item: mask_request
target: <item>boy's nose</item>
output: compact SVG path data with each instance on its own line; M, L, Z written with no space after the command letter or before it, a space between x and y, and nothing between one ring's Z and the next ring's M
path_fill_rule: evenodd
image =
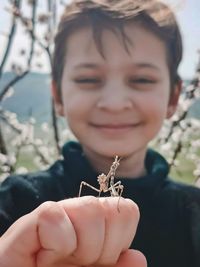
M101 95L98 101L97 106L99 109L106 110L113 112L118 112L132 108L133 104L130 97L124 88L120 87L122 88L113 88L105 90L102 90Z

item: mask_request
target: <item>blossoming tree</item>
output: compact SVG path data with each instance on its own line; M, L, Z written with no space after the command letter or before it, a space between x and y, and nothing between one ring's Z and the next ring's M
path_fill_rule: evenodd
M28 168L26 164L20 160L20 155L26 152L30 155L29 161L33 162L31 166L35 165L39 169L45 168L60 155L60 147L65 140L74 138L66 127L59 129L52 99L51 112L52 124L43 123L40 128L46 138L39 138L35 130L36 121L31 115L27 121L22 123L18 119L17 115L4 108L2 104L5 99L12 96L15 85L23 79L33 70L36 61L37 68L42 68L43 63L36 60L43 54L46 56L48 66L47 68L50 74L52 63L52 50L53 38L59 14L59 10L65 5L65 1L51 0L42 1L43 5L43 12L38 11L41 4L38 0L26 0L26 2L19 0L9 0L5 7L11 22L10 28L7 29L6 33L0 33L5 35L5 45L3 54L0 60L0 83L9 61L9 56L13 48L14 40L17 34L17 29L20 25L24 30L26 38L29 40L29 46L26 50L22 48L20 50L20 58L25 58L26 63L23 67L20 60L11 62L9 67L14 74L11 79L4 84L0 91L0 181L13 172L25 172L30 171L32 167ZM152 145L167 157L173 172L174 171L181 177L184 171L185 162L192 162L192 170L193 180L198 185L200 178L200 119L189 115L191 108L200 97L200 58L193 78L188 84L183 84L183 91L176 114L169 120L165 124L159 136ZM28 9L30 11L27 16L24 10ZM196 57L200 57L200 52ZM23 8L26 4L26 9ZM50 138L46 137L53 136Z

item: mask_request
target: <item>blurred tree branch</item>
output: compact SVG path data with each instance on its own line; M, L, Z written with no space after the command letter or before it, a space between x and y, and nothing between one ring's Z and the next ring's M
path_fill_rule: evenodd
M29 41L28 53L21 53L21 57L26 54L27 58L24 57L25 61L25 67L22 67L21 62L12 64L12 78L1 88L0 95L0 105L4 100L9 95L13 87L16 91L15 85L23 79L27 74L33 70L34 60L39 55L37 51L38 47L43 55L47 57L50 72L52 68L52 48L54 33L57 23L58 7L58 3L64 8L66 2L57 0L13 0L6 3L11 5L7 9L10 15L11 21L11 26L9 30L8 37L6 41L5 50L0 63L0 78L1 80L14 44L20 24L25 30L25 34ZM58 157L60 150L60 141L66 141L66 137L63 133L58 131L57 119L53 101L51 97L51 115L53 130L54 145L48 142L46 137L41 139L36 138L34 124L31 117L25 123L20 123L17 118L16 114L12 114L0 107L0 173L9 173L16 170L20 154L23 148L31 148L39 160L41 168L50 164L51 160ZM180 156L186 157L186 155L191 158L194 164L194 176L200 179L200 161L199 157L200 149L200 141L198 135L200 131L200 121L189 117L190 108L200 96L200 52L199 54L199 60L194 77L189 85L184 85L183 92L180 99L179 107L175 115L168 121L167 126L164 130L164 134L160 135L156 144L161 152L165 150L171 167L179 171L177 163ZM7 141L7 129L14 135L16 140ZM38 14L39 6L39 1L45 4L43 14ZM28 2L30 9L30 15L23 14L24 7ZM47 128L45 134L49 137L52 127ZM42 25L45 33L36 31ZM10 150L11 145L14 152L13 156Z
M12 8L8 10L12 15L12 25L9 36L4 57L3 57L0 69L0 78L9 55L12 46L12 42L14 38L16 32L17 22L16 24L17 19L20 20L26 29L30 36L31 42L28 60L27 61L27 65L26 69L22 71L20 67L18 72L15 77L4 86L0 93L0 103L8 91L13 86L22 79L29 73L31 69L31 65L34 54L34 46L36 41L40 47L45 51L49 59L50 69L52 68L52 63L51 48L50 48L53 38L54 31L56 26L56 14L57 10L56 5L56 0L47 0L47 13L52 15L47 18L47 20L46 45L35 35L36 19L36 14L37 0L31 1L30 3L32 7L32 11L31 18L24 17L20 9L21 5L21 1L15 0L13 3ZM54 104L52 98L52 121L54 132L54 137L57 149L58 154L60 153L59 138L57 122L57 118L55 112ZM5 154L7 150L5 141L4 141L2 132L1 131L0 140L0 153Z
M12 12L12 24L9 35L7 43L8 44L4 47L6 48L5 51L4 55L2 59L2 61L0 65L0 78L1 78L3 70L4 67L6 62L9 55L10 50L12 46L13 39L15 34L17 25L16 22L16 16L15 12ZM14 0L13 5L13 10L20 10L21 2L21 0Z

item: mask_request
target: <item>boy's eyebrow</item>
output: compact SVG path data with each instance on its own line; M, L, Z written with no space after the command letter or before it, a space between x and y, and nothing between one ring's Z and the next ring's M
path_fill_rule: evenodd
M158 71L160 71L160 69L157 65L150 63L142 62L140 63L135 63L130 66L133 68L147 68L154 69ZM77 65L73 68L78 69L85 68L92 69L97 68L95 69L99 68L99 65L95 63L81 63Z
M143 62L145 63L141 62L143 63L137 63L132 65L133 68L137 67L140 68L149 68L154 69L160 71L160 69L157 65L150 63Z
M86 68L98 68L98 65L94 63L83 63L79 64L74 67L75 69Z

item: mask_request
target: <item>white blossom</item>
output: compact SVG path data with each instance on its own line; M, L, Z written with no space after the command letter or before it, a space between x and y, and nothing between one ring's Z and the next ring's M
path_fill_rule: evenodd
M0 175L0 183L4 181L10 174L9 172L5 172L1 174Z
M1 153L0 154L0 161L1 165L4 165L7 161L7 156Z
M48 133L50 130L49 126L47 122L43 122L45 123L42 123L41 128L43 132Z
M28 172L27 168L26 168L22 166L16 169L16 171L17 174L24 174L28 173Z

